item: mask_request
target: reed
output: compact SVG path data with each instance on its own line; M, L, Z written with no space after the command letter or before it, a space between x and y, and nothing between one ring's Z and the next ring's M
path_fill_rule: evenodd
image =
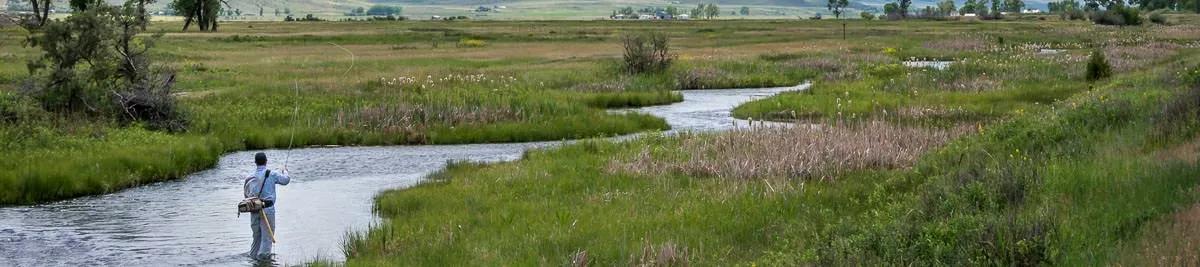
M849 125L843 124L832 126L803 126L737 130L726 133L684 137L678 151L656 155L648 149L644 149L631 159L615 159L608 168L610 172L622 172L650 176L677 174L700 177L715 177L725 179L753 179L776 178L806 180L832 180L847 173L870 169L891 169L906 168L927 151L938 147L947 141L970 131L970 127L958 127L947 130L904 127L892 125L884 122L865 122Z

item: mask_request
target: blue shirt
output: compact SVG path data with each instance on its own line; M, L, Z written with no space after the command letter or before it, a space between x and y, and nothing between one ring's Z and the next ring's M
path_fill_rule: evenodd
M276 199L276 184L281 185L286 185L290 183L290 178L284 173L272 170L270 173L270 177L263 177L267 169L265 166L258 166L255 172L250 176L246 178L247 182L245 186L245 192L246 197L253 197L257 196L261 199L274 202ZM259 196L260 188L262 185L261 196ZM262 179L266 179L265 183Z

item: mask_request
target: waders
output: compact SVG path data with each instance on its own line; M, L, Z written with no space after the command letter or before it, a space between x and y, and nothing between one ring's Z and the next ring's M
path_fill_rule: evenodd
M259 210L260 216L268 231L268 235L273 243L277 243L275 238L274 235L272 227L268 217L266 215L264 210L261 209Z

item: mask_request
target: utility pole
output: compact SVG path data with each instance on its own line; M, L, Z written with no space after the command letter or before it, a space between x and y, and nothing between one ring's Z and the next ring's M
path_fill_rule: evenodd
M843 40L844 40L848 39L846 37L846 23L844 22L842 23L843 29Z

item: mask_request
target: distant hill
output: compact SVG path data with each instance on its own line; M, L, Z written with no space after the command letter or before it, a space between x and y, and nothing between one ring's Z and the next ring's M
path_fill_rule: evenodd
M279 20L290 12L294 17L310 14L329 19L339 19L355 8L368 8L374 5L398 6L403 8L402 15L414 19L427 19L434 16L466 16L476 19L598 19L607 17L615 9L628 6L634 8L675 6L684 10L690 9L701 3L715 3L722 8L721 18L787 18L808 17L819 13L828 17L830 13L825 7L828 0L610 0L239 0L230 2L231 9L242 13L226 19L249 20ZM851 0L851 6L847 13L854 18L859 11L878 12L889 0ZM152 12L166 10L171 0L160 0L150 7ZM936 0L914 0L914 9L936 4ZM1028 7L1045 9L1046 0L1026 1ZM27 0L0 0L6 2L13 8L27 5ZM734 13L743 6L751 8L750 17ZM55 0L58 9L66 9L66 0ZM476 12L480 6L490 10L484 12ZM125 0L106 0L116 4ZM966 0L956 0L960 6Z

